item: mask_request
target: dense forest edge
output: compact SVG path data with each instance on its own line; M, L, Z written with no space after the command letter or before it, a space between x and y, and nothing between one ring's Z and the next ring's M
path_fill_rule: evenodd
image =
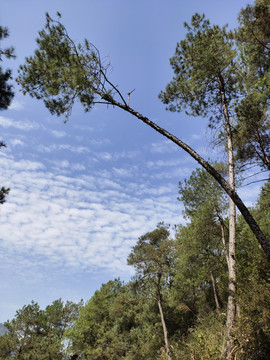
M118 89L107 78L107 69L101 62L98 50L89 42L76 46L61 23L61 13L55 21L47 13L45 29L39 33L38 46L34 56L26 59L26 64L21 66L17 80L23 92L43 101L52 114L69 116L76 97L87 112L97 103L118 107L141 120L185 150L204 167L193 171L190 177L180 184L178 198L183 204L186 224L170 226L161 222L156 228L140 237L127 258L127 264L135 269L135 276L127 284L119 278L107 282L86 302L75 303L58 299L43 309L34 301L18 310L14 318L1 325L0 348L0 359L48 359L70 360L81 359L110 360L197 359L262 360L270 358L270 247L270 180L265 178L256 203L247 210L236 192L237 187L248 183L252 170L269 173L270 163L269 81L270 76L270 0L256 0L253 5L249 5L239 13L239 28L232 30L211 24L203 15L195 14L189 23L185 23L187 37L177 44L175 54L170 61L175 76L159 96L169 111L186 111L189 115L209 118L209 127L218 134L215 146L228 155L225 162L205 161L190 147L131 108ZM1 111L7 109L14 95L12 88L8 83L12 72L0 68ZM14 57L14 48L0 50L0 60ZM0 204L4 204L10 190L2 186L0 190ZM8 36L8 30L0 26L0 41ZM7 146L1 140L0 148ZM236 204L240 212L236 214Z
M0 337L0 353L2 359L125 359L168 359L164 334L164 323L166 330L166 338L169 348L170 359L222 359L226 327L226 310L228 294L228 280L225 251L223 246L221 226L216 212L212 194L220 193L220 190L205 171L197 169L185 184L180 184L180 195L185 204L185 213L189 220L187 224L171 228L163 224L158 224L157 228L139 238L128 257L127 262L137 270L134 278L126 284L119 279L111 280L101 286L87 302L78 304L57 300L43 310L34 302L18 310L14 318L4 324L8 332ZM268 359L270 351L270 288L269 284L270 266L249 228L240 215L237 219L237 236L239 240L237 247L238 271L237 294L237 314L233 330L234 347L233 351L237 359ZM252 211L268 236L270 235L270 181L263 186L258 200ZM228 234L228 218L224 217L225 239ZM220 206L227 206L226 201L222 202L218 196ZM203 201L194 201L201 198L202 193L205 193Z

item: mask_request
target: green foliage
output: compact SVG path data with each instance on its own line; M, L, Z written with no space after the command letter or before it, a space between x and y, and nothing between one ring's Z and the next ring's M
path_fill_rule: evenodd
M137 284L129 284L125 285L117 279L104 284L81 310L80 315L73 328L68 331L67 335L71 342L70 353L78 356L82 359L106 359L110 360L115 359L128 359L132 360L141 359L154 359L160 346L160 329L156 311L153 308L153 303L145 298Z
M68 118L70 114L75 101L79 100L86 112L90 110L94 104L97 93L101 93L104 100L112 99L111 89L105 89L106 75L106 68L102 64L98 50L90 43L86 40L77 46L69 36L65 28L60 22L60 13L58 22L54 20L46 13L46 24L44 30L40 31L37 41L38 48L33 57L26 58L26 65L21 66L19 70L19 76L17 80L21 85L24 93L28 93L33 97L43 100L50 112L59 116L63 114Z
M203 117L210 115L210 123L218 122L222 119L220 111L223 107L220 107L221 101L220 90L223 86L227 99L227 105L230 105L231 101L238 97L239 90L238 71L236 63L236 56L235 45L232 32L226 31L226 26L221 28L217 25L211 26L209 20L206 20L204 15L195 14L191 20L191 24L185 23L184 25L187 30L186 38L178 43L175 51L175 55L170 59L170 62L175 74L172 81L167 86L165 92L161 92L159 96L164 103L169 105L168 109L172 111L181 111L184 109L191 109L190 115L198 116L199 115Z
M236 324L234 331L236 352L238 359L249 360L260 360L267 359L270 351L270 289L269 278L270 272L269 266L266 264L265 272L269 274L266 280L254 265L253 270L248 279L245 278L238 295L241 315Z
M191 175L188 179L185 179L183 183L179 182L179 193L180 195L178 199L179 201L183 202L185 209L185 213L186 217L191 218L198 211L200 207L206 203L212 206L212 212L222 214L227 206L225 195L223 190L216 182L209 173L202 169L197 168ZM225 165L221 163L217 164L213 164L220 173L225 172Z
M1 187L0 192L0 204L4 204L6 201L6 195L8 195L10 190L9 188Z
M134 266L136 270L136 275L139 281L147 283L149 287L156 291L157 287L166 286L170 283L171 272L174 261L174 253L175 247L173 241L169 239L169 232L167 228L160 224L154 231L150 232L139 238L138 242L133 248L127 260L128 264Z
M239 15L239 26L236 33L236 38L240 48L242 61L246 71L245 74L245 80L246 84L251 90L251 92L256 92L256 96L262 100L269 98L269 93L267 89L269 86L269 80L270 60L269 56L270 46L270 5L269 0L256 0L253 5L247 5L246 8L242 9Z
M200 292L208 298L209 305L214 306L214 301L213 291L211 283L213 278L218 285L216 285L220 295L224 293L224 278L226 274L226 261L228 230L226 222L223 218L228 207L223 191L215 182L207 172L201 169L196 169L184 183L179 183L179 200L183 202L185 209L184 213L191 222L185 226L179 227L176 236L178 243L178 255L177 265L179 270L176 276L180 274L183 282L186 277L189 283L188 286L199 287L203 286L208 289L208 294L205 292ZM200 296L198 291L196 291L192 301L197 302ZM216 164L221 172L224 164ZM224 302L223 296L219 301ZM223 281L219 281L222 277Z
M14 96L14 92L12 90L12 86L8 82L11 78L11 71L9 70L4 71L1 66L0 68L0 110L4 110L7 109L10 104L11 101ZM0 61L3 61L3 57L10 58L14 58L14 49L12 47L4 49L0 48ZM0 41L8 37L9 36L8 29L4 27L0 26Z
M8 331L0 337L0 359L7 359L27 360L32 359L39 360L64 359L65 352L63 340L64 330L75 320L78 310L78 305L68 302L64 305L61 300L55 300L52 305L47 306L45 310L41 310L38 304L33 302L29 305L25 306L20 310L18 310L13 320L7 321L4 325Z
M253 161L270 171L270 146L269 100L270 70L270 4L269 0L256 1L254 5L249 5L240 12L239 19L240 26L236 31L236 36L243 76L242 80L245 91L244 92L245 96L239 102L236 107L237 123L236 127L238 142L238 157L244 164Z
M263 251L254 240L254 236L244 222L242 218L238 218L238 227L239 245L237 249L237 258L239 259L238 276L239 286L237 300L240 306L240 316L237 321L234 331L235 341L235 349L238 359L249 360L259 360L266 359L270 350L270 267L263 255ZM258 222L268 236L270 235L270 182L268 181L262 188L256 207L253 209L254 215L258 220Z
M212 312L208 314L204 314L204 316L199 317L195 327L189 329L189 333L184 343L178 345L175 352L177 356L177 359L183 359L218 360L222 359L222 351L224 335L225 335L224 316L222 314L218 316Z
M262 227L264 231L269 238L270 234L270 181L269 179L261 189L261 192L258 200L256 209L257 211L257 216Z
M209 117L209 126L214 127L223 119L222 94L226 95L224 99L229 112L236 115L234 120L233 129L234 145L237 151L237 159L241 160L244 164L254 162L270 170L270 156L269 89L270 82L269 71L270 59L269 55L270 47L270 13L269 0L256 1L254 6L249 5L240 12L239 19L240 26L235 32L227 31L225 27L211 26L209 21L202 15L196 14L192 17L190 25L185 23L187 31L186 38L178 43L174 55L170 60L171 65L175 74L172 81L167 85L165 92L161 92L159 96L164 103L169 105L168 109L172 111L181 111L186 109L188 114L195 116ZM223 129L219 133L222 138Z
M8 81L11 80L11 70L4 70L0 65L0 110L6 110L10 104L13 97L14 97L14 93L12 90L12 85L9 84ZM10 58L15 58L14 52L14 48L10 47L5 49L0 48L0 61L3 61L3 57ZM0 204L6 203L6 197L10 190L9 188L1 187L0 192ZM8 37L9 35L7 27L0 26L0 41ZM6 147L5 143L0 140L0 147Z
M226 302L225 297L226 280L225 282L226 273L226 264L220 230L208 207L203 206L201 209L188 225L184 227L180 227L176 235L178 241L177 252L177 257L174 284L176 291L175 296L185 299L184 302L193 312L197 313L201 307L203 308L216 309ZM218 295L218 307L215 302L213 290L213 285L211 279L211 273L215 280L215 284Z
M270 124L267 112L267 104L256 98L255 93L248 95L240 102L236 108L237 122L235 130L238 141L237 152L237 157L241 162L243 164L248 164L249 167L251 163L255 165L257 164L265 169L270 170Z

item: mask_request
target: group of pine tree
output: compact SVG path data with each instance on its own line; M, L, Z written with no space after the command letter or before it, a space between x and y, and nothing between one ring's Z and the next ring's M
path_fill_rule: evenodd
M240 25L234 30L210 24L204 15L195 14L189 23L185 23L186 37L177 44L175 54L170 60L174 73L173 79L159 96L171 111L185 111L192 116L206 117L215 137L215 146L226 155L223 162L205 161L186 144L131 108L117 87L110 82L97 49L90 42L76 46L59 20L53 20L48 14L45 29L40 32L34 57L26 58L26 64L20 67L18 81L24 93L43 100L46 106L53 114L70 116L73 104L78 99L88 112L96 102L124 109L184 149L204 167L195 170L188 179L179 184L179 199L184 205L185 224L170 227L161 223L152 231L140 237L127 258L127 263L136 270L131 282L124 283L118 279L109 281L100 288L88 302L76 304L58 300L43 310L34 302L18 311L14 319L5 323L6 333L0 337L0 359L94 359L98 360L129 359L238 359L249 360L270 359L270 183L266 176L258 200L254 206L247 210L236 192L238 187L253 181L251 175L257 172L270 174L270 123L269 119L270 75L270 0L257 0L240 11L238 19ZM236 204L241 213L236 213Z

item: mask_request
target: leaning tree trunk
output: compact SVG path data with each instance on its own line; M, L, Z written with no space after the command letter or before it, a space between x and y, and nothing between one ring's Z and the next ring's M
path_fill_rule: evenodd
M254 234L266 255L270 263L270 244L268 240L265 236L257 223L246 206L236 192L235 189L231 188L230 184L222 177L220 173L204 159L194 150L188 145L174 135L162 128L145 116L144 116L126 104L127 103L123 104L113 99L109 99L108 105L112 105L118 107L131 114L143 122L180 147L185 151L192 157L216 180L229 196L237 207L251 230ZM103 100L104 94L100 90L96 89L96 93L100 95Z
M171 358L169 344L168 337L168 333L166 324L163 312L162 305L160 289L160 286L161 274L158 274L158 279L157 294L157 298L158 306L160 314L163 331L165 347L167 356L167 359L170 360Z

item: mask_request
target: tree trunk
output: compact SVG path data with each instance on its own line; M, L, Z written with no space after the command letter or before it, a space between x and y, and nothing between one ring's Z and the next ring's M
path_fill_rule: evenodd
M126 111L136 117L143 122L173 142L184 150L200 164L208 173L212 175L229 196L237 207L245 220L254 234L270 262L270 243L264 235L257 223L245 205L236 192L224 178L217 172L213 166L212 166L195 151L188 145L175 136L170 133L153 122L149 119L125 104L123 104L113 99L107 104L110 104L116 106ZM96 92L103 98L103 93L96 88Z
M225 228L223 219L219 211L216 209L217 214L220 225L221 234L221 238L225 255L226 259L227 265L228 267L229 265L228 250L226 246L225 235Z
M236 207L234 202L230 197L229 202L229 233L228 256L228 274L229 278L228 291L227 316L226 323L226 350L225 348L226 359L231 360L234 358L232 351L233 346L232 331L235 319L236 311L236 261L235 257L236 241ZM219 80L221 97L224 119L224 127L226 131L227 137L227 141L228 161L229 165L228 169L229 175L229 184L232 190L235 191L235 181L234 160L233 147L231 127L227 104L224 87L224 81L220 73L218 79Z
M158 274L158 278L157 293L157 298L158 306L160 314L163 331L165 347L167 356L167 359L169 360L171 359L170 352L169 344L168 339L168 334L165 320L162 307L162 304L160 290L160 284L161 274Z
M216 284L212 271L210 271L210 275L212 283L214 297L216 306L216 310L219 315L220 313L220 306L217 294L216 288Z
M158 305L161 319L163 330L164 338L166 353L168 357L168 359L171 359L170 354L169 344L168 340L168 336L167 329L165 321L162 307L161 303L161 299L159 297L158 301Z
M236 312L236 304L235 300L236 294L236 273L235 250L236 245L235 230L235 205L230 198L229 211L230 211L229 216L229 224L230 228L229 239L229 245L228 258L229 262L228 267L229 282L228 289L227 317L226 324L226 353L229 354L227 358L229 360L233 360L233 354L231 353L233 344L232 335L232 329L234 324Z

